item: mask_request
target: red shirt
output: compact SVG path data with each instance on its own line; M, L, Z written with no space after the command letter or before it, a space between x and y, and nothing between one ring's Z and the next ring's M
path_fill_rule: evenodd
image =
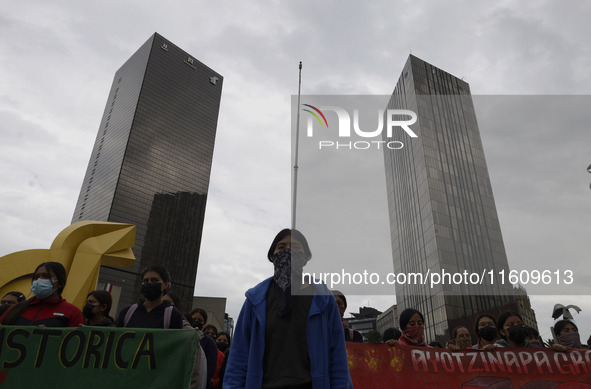
M219 385L219 381L220 377L219 377L222 364L225 357L225 354L219 350L217 350L218 354L216 369L213 378L212 377L213 383L213 387L217 389Z
M81 312L77 307L63 299L46 302L42 302L35 298L29 304L27 308L14 323L15 326L36 326L43 325L47 327L76 327L84 323L83 317ZM0 323L10 311L10 310L0 316Z

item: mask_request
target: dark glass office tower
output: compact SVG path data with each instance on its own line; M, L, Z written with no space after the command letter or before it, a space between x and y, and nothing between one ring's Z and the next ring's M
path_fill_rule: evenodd
M384 149L391 238L395 273L420 273L425 274L445 271L450 273L477 272L480 276L483 271L508 271L508 264L469 86L467 83L411 55L406 63L387 108L413 110L417 115L417 122L411 126L419 138L408 138L401 150ZM449 332L458 325L464 325L471 329L476 316L481 313L497 314L504 309L516 309L511 285L490 284L487 279L481 286L453 285L449 286L424 284L395 285L399 313L408 308L416 308L425 315L425 339L443 341L449 339Z
M72 221L95 220L129 223L137 225L136 244L133 250L137 259L134 268L101 268L99 282L122 286L119 308L134 303L139 296L140 284L138 273L141 268L156 263L163 264L169 269L173 283L173 291L180 295L186 308L191 308L199 253L223 80L222 76L156 33L116 72Z

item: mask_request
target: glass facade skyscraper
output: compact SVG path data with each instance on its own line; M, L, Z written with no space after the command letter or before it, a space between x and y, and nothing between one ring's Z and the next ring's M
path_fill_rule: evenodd
M400 150L384 149L391 238L395 273L439 273L490 272L508 271L508 264L469 85L462 80L415 57L410 55L394 90L388 108L413 110L417 115L417 122L411 126L418 138L408 140ZM396 294L399 313L408 308L416 308L425 315L425 339L443 341L450 339L449 332L459 324L471 328L477 314L489 313L495 316L502 310L515 308L512 285L491 284L487 281L480 285L455 285L452 281L444 285L417 284L396 285Z
M101 268L99 282L122 286L119 308L132 304L139 298L140 281L138 273L141 268L153 264L163 264L169 269L175 293L179 294L186 307L191 307L197 268L223 80L222 76L161 36L156 33L116 72L112 85L72 221L91 220L131 223L137 225L136 242L133 250L137 260L133 268Z

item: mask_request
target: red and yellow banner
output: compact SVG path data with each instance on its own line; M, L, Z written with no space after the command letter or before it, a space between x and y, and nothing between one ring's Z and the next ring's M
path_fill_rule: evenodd
M394 348L384 344L367 344L347 342L349 365L354 388L454 388L473 389L477 388L506 389L556 389L591 389L591 350L571 350L562 353L545 348L501 348L491 351L470 350L455 352L433 348L413 348L399 345Z

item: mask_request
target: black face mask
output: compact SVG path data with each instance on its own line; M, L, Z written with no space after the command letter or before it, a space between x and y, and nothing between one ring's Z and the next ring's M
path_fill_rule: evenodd
M196 328L200 329L200 330L202 329L204 325L203 322L199 321L200 320L196 320L192 323L194 324L193 327Z
M508 329L508 334L509 339L515 343L520 346L525 344L525 341L527 336L527 332L525 327L523 326L513 326Z
M219 351L223 352L228 348L228 344L224 342L217 342L216 344Z
M82 312L85 318L90 319L93 317L94 317L94 313L91 311L94 309L94 305L90 304L86 304Z
M490 342L491 341L495 340L497 337L497 329L493 327L488 326L484 327L483 327L478 330L478 336L483 339Z
M161 283L149 283L147 284L143 284L141 287L141 294L149 301L154 301L160 297L162 296Z

